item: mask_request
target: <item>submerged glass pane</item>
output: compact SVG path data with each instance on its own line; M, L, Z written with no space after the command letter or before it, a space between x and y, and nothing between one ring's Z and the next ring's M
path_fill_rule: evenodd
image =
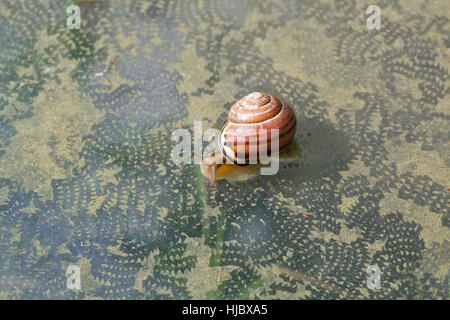
M157 299L401 299L448 298L450 258L449 181L449 34L448 1L383 1L380 29L368 29L367 3L361 1L295 0L101 1L75 1L1 0L0 13L0 299L92 299L96 298ZM196 164L174 164L171 155L177 141L170 140L175 129L188 129L193 139L194 121L202 121L202 130L223 128L231 105L253 91L267 92L287 102L295 111L297 122L295 141L280 157L280 167L276 175L259 175L254 166L238 170L212 187ZM72 4L79 6L80 29L76 29L76 10L65 11Z

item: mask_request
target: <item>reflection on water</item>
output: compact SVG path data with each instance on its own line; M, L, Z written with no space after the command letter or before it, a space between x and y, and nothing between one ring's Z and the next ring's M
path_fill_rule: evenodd
M450 243L447 134L448 122L448 30L446 2L413 4L406 1L384 5L381 30L366 30L365 4L348 1L236 1L232 0L194 1L97 1L81 3L81 30L69 30L66 26L66 6L59 1L3 1L0 8L0 298L65 298L214 299L447 298ZM179 166L171 162L171 132L178 128L192 128L194 121L204 120L204 128L223 126L231 104L252 91L268 92L286 101L294 108L297 119L296 142L282 156L278 175L258 176L259 166L234 169L213 188L194 164ZM66 286L69 266L79 266L81 289ZM381 289L368 285L371 270L379 270Z

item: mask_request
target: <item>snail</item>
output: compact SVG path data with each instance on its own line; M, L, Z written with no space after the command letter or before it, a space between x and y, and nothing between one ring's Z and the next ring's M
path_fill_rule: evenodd
M221 130L218 141L218 146L214 151L204 158L201 164L201 168L202 174L210 180L211 185L216 185L217 178L223 176L229 166L246 166L250 164L259 163L268 159L273 151L277 152L281 151L287 147L293 139L296 131L296 118L293 110L290 106L274 96L266 93L258 92L252 92L235 103L231 108L228 114L228 121Z

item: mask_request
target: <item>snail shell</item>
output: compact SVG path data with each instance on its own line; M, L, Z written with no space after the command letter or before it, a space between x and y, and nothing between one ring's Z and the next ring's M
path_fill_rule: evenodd
M271 133L270 129L279 129L278 141L279 151L285 148L292 140L295 134L296 128L296 118L293 109L287 104L270 94L259 92L253 92L236 102L231 108L228 115L228 122L223 128L219 137L219 146L222 152L227 159L235 164L242 165L248 164L250 159L250 152L258 158L254 160L260 161L263 153L270 157L271 146L277 137Z

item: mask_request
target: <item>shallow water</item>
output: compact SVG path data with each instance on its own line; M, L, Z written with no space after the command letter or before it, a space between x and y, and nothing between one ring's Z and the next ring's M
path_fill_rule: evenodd
M450 242L449 184L450 173L448 68L449 64L449 1L381 1L381 30L368 30L365 1L243 1L239 0L188 1L105 1L81 2L81 30L66 27L68 1L1 0L0 11L0 298L82 299L103 298L154 299L297 299L376 298L399 299L449 298ZM252 91L268 92L288 102L296 111L298 149L282 162L278 174L241 181L220 180L218 187L211 187L196 165L176 165L171 159L171 133L177 128L193 129L194 121L203 121L203 129L222 127L233 102ZM80 290L67 285L69 266L79 267ZM380 280L378 289L367 282L372 278Z

